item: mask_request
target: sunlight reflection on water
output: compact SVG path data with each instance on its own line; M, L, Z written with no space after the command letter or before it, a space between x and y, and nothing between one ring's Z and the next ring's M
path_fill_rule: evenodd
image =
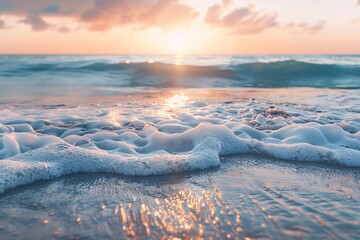
M187 238L191 234L200 238L204 237L206 231L214 231L218 230L214 237L219 238L226 237L224 238L240 239L242 230L240 212L236 209L234 209L223 202L221 190L217 189L214 191L203 191L199 194L188 189L183 189L168 198L156 198L154 203L148 203L141 201L140 211L134 211L133 207L134 203L123 204L117 205L113 211L120 228L130 237L142 236L145 234L149 237L155 237L150 229L160 229L169 235L171 240L174 236ZM223 217L226 221L221 220ZM207 228L211 225L211 229Z
M190 98L182 93L179 94L176 94L173 96L167 99L166 100L165 102L167 107L172 108L183 107L189 99Z

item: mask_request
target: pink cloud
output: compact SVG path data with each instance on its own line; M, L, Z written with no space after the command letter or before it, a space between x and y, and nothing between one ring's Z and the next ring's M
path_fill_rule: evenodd
M22 22L20 23L30 24L32 28L33 31L42 31L50 27L50 25L46 22L39 16L35 14L29 14L26 18L19 22Z
M256 34L261 33L268 29L275 27L278 23L277 22L277 13L265 13L258 11L256 11L253 5L246 6L248 7L237 8L230 11L226 11L229 5L229 1L223 1L223 5L214 5L209 8L206 14L205 19L205 23L211 26L226 29L235 34L243 35L252 34Z
M44 20L44 17L52 17L56 16L77 18L81 13L93 5L93 0L62 1L56 0L0 0L0 14L13 16L17 16L23 18L20 22L31 26L32 30L37 31L42 31L48 29L54 29L53 26Z
M106 31L116 27L125 27L138 28L142 29L156 27L168 30L183 28L187 28L199 15L198 11L183 3L182 0L67 0L0 0L0 15L7 16L16 16L21 18L20 23L27 24L35 31L53 30L63 32L71 32L75 25L81 26L81 29L89 29L95 31ZM243 7L234 7L236 0L222 0L220 4L216 4L208 8L203 23L213 28L224 29L229 33L242 35L253 34L259 34L278 25L278 16L276 12L260 11L254 5L250 5ZM315 34L322 30L325 26L326 22L319 22L314 24L302 23L287 23L280 24L296 33L304 33ZM71 24L55 23L49 19L56 17L67 18L66 22ZM0 19L0 28L6 29L6 22ZM360 0L357 0L359 6Z
M143 0L139 0L135 1L131 0L99 0L95 3L95 7L91 8L81 15L81 19L82 21L90 24L90 30L100 31L107 30L120 25L121 26L128 25L137 26L145 28L152 27L159 27L165 29L184 27L188 27L191 23L198 15L197 11L186 5L182 4L177 0L159 0L155 1Z
M311 34L316 34L323 30L325 28L326 22L327 21L320 21L314 24L302 23L289 23L286 27L293 31L294 34L304 33Z
M274 12L257 11L254 5L249 5L246 7L231 9L232 4L232 0L223 0L221 4L217 4L209 7L205 17L205 23L213 27L224 29L233 34L243 35L258 34L275 27L279 25L284 26L295 34L316 34L323 30L326 25L326 21L320 21L314 24L306 23L297 23L279 24L277 20L278 14Z
M90 30L104 31L119 26L132 26L145 28L158 27L165 29L188 27L198 15L198 12L192 8L180 2L182 0L78 0L74 1L66 0L0 0L0 14L16 16L24 18L20 22L31 26L34 31L42 31L48 29L54 29L66 33L68 29L54 27L45 20L49 17L67 17L78 23L87 24Z

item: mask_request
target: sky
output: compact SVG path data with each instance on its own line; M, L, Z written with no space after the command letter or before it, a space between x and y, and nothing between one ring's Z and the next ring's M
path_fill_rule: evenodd
M0 54L360 54L360 0L228 0L0 0Z

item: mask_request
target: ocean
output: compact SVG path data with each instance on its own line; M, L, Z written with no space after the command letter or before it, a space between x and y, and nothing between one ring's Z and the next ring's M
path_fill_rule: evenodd
M0 59L0 194L0 239L29 237L19 225L31 226L30 236L37 238L152 238L171 237L188 238L192 236L224 238L264 238L291 239L316 237L353 238L359 235L360 167L360 55L151 55L2 55Z
M24 55L14 56L8 56L2 55L0 59L0 74L1 84L7 83L12 84L26 84L30 87L40 84L48 86L55 86L71 85L75 86L132 87L175 88L214 88L219 87L224 88L243 87L266 88L305 87L326 88L359 88L360 62L360 55L303 55L208 55L177 55L173 56L153 55L128 56L123 55L107 56L62 56L52 55L28 56Z

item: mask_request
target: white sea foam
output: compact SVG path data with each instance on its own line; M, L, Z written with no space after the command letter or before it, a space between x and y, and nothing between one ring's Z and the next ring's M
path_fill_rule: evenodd
M248 102L241 99L230 101L192 99L177 93L172 99L134 102L130 104L114 105L89 105L73 107L62 106L42 107L7 107L0 111L0 192L21 185L44 179L51 179L68 174L82 172L102 172L141 176L153 175L205 169L222 164L219 157L233 154L254 153L285 160L321 162L352 167L360 167L360 134L359 113L355 110L360 103L357 90L333 90L331 97L320 95L312 99L311 105L308 99L288 96L286 99L297 103L276 101L268 97L261 101L252 100ZM328 106L327 99L335 99L336 94L342 94L346 91L347 96L337 98L338 103Z

